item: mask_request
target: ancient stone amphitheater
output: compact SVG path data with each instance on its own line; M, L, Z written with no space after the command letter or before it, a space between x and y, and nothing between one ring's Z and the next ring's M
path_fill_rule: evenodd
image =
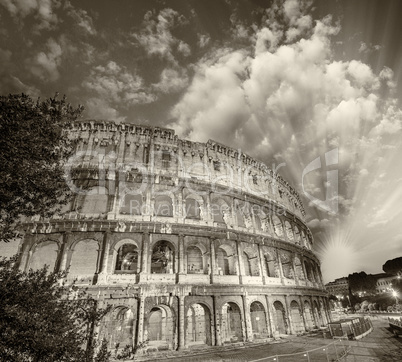
M200 143L179 139L171 129L96 121L76 122L70 136L77 140L77 153L71 158L67 174L69 183L76 193L73 202L64 209L62 215L49 220L36 217L26 223L26 235L21 248L20 267L37 269L47 263L51 270L68 270L67 280L84 286L99 299L100 303L114 306L99 328L99 336L108 338L110 348L148 341L146 348L151 351L186 348L196 345L216 345L262 340L281 334L294 334L324 326L329 319L329 306L320 271L319 261L312 251L313 238L304 220L304 210L298 194L288 183L262 163L237 150L215 142Z

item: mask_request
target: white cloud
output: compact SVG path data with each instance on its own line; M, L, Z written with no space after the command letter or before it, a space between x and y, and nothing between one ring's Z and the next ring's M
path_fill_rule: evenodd
M109 61L106 66L97 66L92 69L88 77L84 80L83 85L87 89L92 91L104 100L108 100L114 102L124 105L124 103L135 104L149 103L155 101L155 96L147 92L143 84L143 81L141 77L134 73L129 72L125 67L119 65L113 61Z
M63 51L61 45L57 41L50 37L46 43L46 50L38 53L33 59L27 61L27 66L33 74L39 78L43 81L49 80L51 81L55 81L60 77L59 71L60 63L61 65Z
M49 30L53 29L59 24L59 19L55 12L60 6L61 2L57 1L47 0L3 0L0 4L4 6L9 12L13 18L23 24L25 18L32 15L36 21L35 27L35 31L40 31L44 29Z
M180 91L186 87L188 83L188 76L184 70L180 71L170 68L166 68L161 72L159 83L153 84L153 88L157 91L164 93L176 92Z
M133 35L146 51L149 56L156 55L166 59L172 63L177 64L175 53L178 52L186 56L190 55L191 50L188 44L174 37L171 31L174 27L184 24L185 21L179 13L171 9L168 8L161 10L157 16L151 11L148 11L144 17L144 29L140 32Z

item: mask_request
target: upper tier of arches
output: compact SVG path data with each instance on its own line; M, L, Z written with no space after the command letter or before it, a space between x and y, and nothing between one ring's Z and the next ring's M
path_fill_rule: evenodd
M206 143L193 142L179 139L172 130L155 127L139 126L128 124L115 124L111 122L91 121L75 122L70 136L77 140L76 154L71 158L71 178L76 177L84 168L87 175L91 173L97 177L116 180L116 171L123 172L125 178L147 179L148 174L155 176L157 183L161 179L177 185L177 179L184 180L189 179L204 182L219 187L223 187L233 190L239 190L277 203L300 217L304 219L305 213L299 194L280 175L263 164L242 152L210 140ZM272 165L275 170L279 167Z

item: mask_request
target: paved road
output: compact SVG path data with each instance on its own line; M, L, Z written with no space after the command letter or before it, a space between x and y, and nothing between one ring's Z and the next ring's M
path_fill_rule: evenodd
M323 338L318 336L305 336L301 337L293 336L289 336L276 343L272 342L265 344L234 348L211 347L208 351L198 349L189 349L178 354L172 353L168 353L160 359L153 358L149 359L155 361L159 360L181 362L243 362L248 361L269 362L273 361L278 362L321 362L334 361L336 357L341 356L343 350L349 348L349 353L343 361L350 362L402 362L402 337L396 338L388 328L388 324L386 320L379 318L373 318L374 329L369 335L358 341L343 341L341 342ZM295 356L282 356L285 354L292 354L297 353ZM307 355L306 351L310 351Z

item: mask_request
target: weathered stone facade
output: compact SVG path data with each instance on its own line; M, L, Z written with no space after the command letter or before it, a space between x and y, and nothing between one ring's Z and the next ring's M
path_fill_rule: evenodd
M70 136L77 139L77 154L71 161L68 180L77 193L71 205L66 207L62 216L49 220L37 217L26 223L26 236L21 250L20 265L22 269L37 268L47 263L52 270L68 270L67 282L74 281L96 295L101 304L111 304L113 308L100 327L99 336L108 338L111 348L149 340L148 350L179 349L198 344L217 345L268 338L279 333L286 334L297 333L325 325L329 320L328 303L317 258L312 251L312 236L304 221L304 210L298 195L287 182L264 165L241 152L211 141L200 143L179 139L172 130L142 126L95 121L76 122Z

